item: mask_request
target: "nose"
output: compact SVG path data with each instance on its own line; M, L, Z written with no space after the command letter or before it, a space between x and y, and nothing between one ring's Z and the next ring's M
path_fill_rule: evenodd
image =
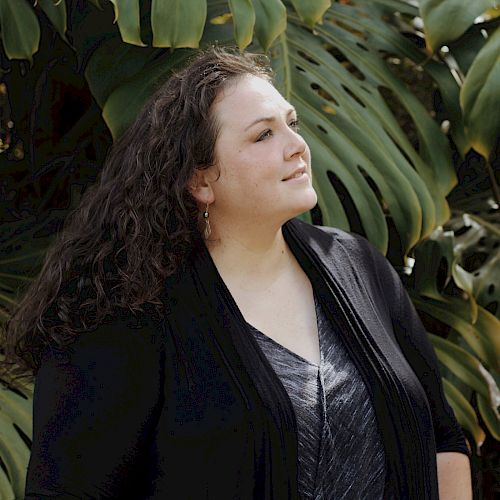
M295 131L290 129L289 134L289 139L287 145L285 149L285 159L292 159L296 157L300 157L304 155L307 149L307 144L301 135Z

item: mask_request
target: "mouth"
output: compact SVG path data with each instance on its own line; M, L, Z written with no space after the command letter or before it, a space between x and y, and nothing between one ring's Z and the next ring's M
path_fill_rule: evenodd
M285 178L281 180L283 181L287 181L293 179L302 177L305 173L306 175L306 167L304 166L295 170L289 175Z

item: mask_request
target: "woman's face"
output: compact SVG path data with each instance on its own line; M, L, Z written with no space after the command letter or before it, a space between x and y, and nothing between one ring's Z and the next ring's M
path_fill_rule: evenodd
M221 129L215 145L216 164L213 168L221 175L211 185L213 192L213 204L211 208L211 218L214 222L226 220L244 224L269 223L280 225L295 216L310 209L316 204L317 196L312 186L310 150L298 132L296 111L269 82L256 76L246 75L224 89L214 103L213 115Z

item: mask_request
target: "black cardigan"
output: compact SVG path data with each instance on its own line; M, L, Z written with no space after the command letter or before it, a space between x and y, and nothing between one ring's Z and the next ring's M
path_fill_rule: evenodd
M123 315L78 338L69 353L47 351L35 384L33 444L26 486L26 499L53 497L61 498L256 499L297 499L297 433L295 417L286 391L256 342L203 244L197 246L181 271L167 281L165 291L165 314L158 319L147 311L138 321ZM413 306L396 272L384 257L365 238L336 229L315 227L294 219L282 226L285 239L309 278L330 319L337 322L342 339L371 393L385 446L388 473L387 497L438 500L436 452L451 451L469 454L462 432L443 394L436 356Z

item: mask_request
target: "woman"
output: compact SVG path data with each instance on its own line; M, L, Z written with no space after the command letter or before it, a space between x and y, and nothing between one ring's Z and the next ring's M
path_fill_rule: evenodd
M43 269L9 325L9 355L37 374L34 404L34 435L26 488L27 498L173 498L177 499L404 498L408 499L471 498L468 450L456 420L443 395L436 358L417 315L395 271L378 251L361 237L335 229L314 227L293 218L316 205L309 148L298 132L296 111L271 84L269 72L253 58L214 48L202 54L160 88L131 127L113 147L97 185L88 191L49 255Z

